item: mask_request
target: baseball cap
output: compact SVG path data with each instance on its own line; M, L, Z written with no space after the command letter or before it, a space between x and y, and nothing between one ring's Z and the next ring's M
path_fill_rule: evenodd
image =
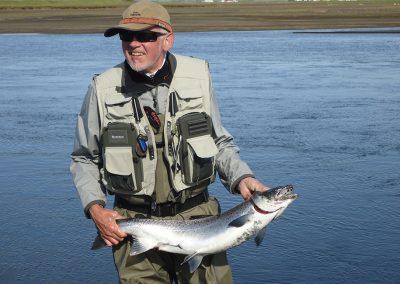
M130 5L122 14L122 19L117 26L112 27L107 29L104 33L104 37L110 37L115 35L122 30L135 31L141 31L153 27L157 26L162 28L172 33L172 28L169 15L166 9L162 5L146 0L139 0Z

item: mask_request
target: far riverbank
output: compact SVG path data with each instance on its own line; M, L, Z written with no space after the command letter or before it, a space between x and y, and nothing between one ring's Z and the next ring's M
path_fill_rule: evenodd
M210 3L176 4L164 4L170 13L176 31L212 31L290 29L363 28L400 27L400 3L386 1L380 3L375 2L299 2L277 3ZM125 6L118 5L109 7L61 7L0 8L0 33L69 33L73 34L86 33L101 33L107 28L117 23Z

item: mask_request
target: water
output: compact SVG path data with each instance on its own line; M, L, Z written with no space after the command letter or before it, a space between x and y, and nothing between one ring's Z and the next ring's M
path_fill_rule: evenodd
M300 196L279 221L271 225L261 247L256 248L252 240L228 252L236 283L398 283L400 279L400 217L400 115L400 41L399 34L294 34L290 31L262 31L252 32L178 33L174 52L204 58L209 61L224 123L235 137L243 158L249 163L258 178L269 185L293 183ZM68 170L76 116L91 77L122 60L118 39L105 39L100 35L26 35L0 35L0 131L0 177L1 183L0 216L1 229L0 282L51 283L103 283L118 282L110 250L91 252L89 248L96 232L91 221L85 219ZM233 197L217 182L211 188L225 210L240 202L240 197Z

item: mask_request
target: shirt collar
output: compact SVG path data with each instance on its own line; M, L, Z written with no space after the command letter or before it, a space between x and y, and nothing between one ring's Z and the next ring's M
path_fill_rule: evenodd
M141 72L137 72L132 69L126 61L125 60L124 66L125 64L125 69L132 80L133 82L150 86L156 86L160 84L165 84L170 85L171 81L172 81L173 71L169 62L171 54L170 56L169 52L164 60L162 67L154 73L152 77L145 74Z

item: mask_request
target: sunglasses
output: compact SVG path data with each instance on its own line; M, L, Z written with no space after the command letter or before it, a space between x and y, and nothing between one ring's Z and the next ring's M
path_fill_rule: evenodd
M166 34L156 32L148 31L143 31L139 32L121 32L120 31L119 36L122 41L131 42L135 39L139 42L155 42L159 36L166 35Z

